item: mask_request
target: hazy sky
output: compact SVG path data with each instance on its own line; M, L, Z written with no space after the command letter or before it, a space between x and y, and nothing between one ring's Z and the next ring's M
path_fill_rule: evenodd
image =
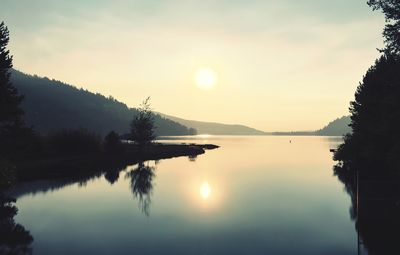
M0 20L4 20L11 33L10 49L14 57L14 67L24 72L61 80L73 85L114 97L130 106L137 106L146 96L151 96L153 108L157 111L188 119L244 124L267 131L309 130L318 129L337 117L348 114L349 101L353 99L354 91L363 75L379 54L376 49L382 46L383 15L370 9L364 0L220 0L175 0L169 1L137 0L0 0ZM212 90L200 90L194 81L194 75L200 67L208 67L217 74L217 84Z

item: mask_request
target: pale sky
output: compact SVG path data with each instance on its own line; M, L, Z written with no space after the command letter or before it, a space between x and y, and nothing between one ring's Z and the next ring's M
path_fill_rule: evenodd
M197 120L241 124L268 131L314 130L322 127L335 118L348 114L349 101L353 99L355 89L369 67L380 54L376 49L382 47L383 15L370 9L366 4L367 0L220 0L174 0L168 1L138 0L0 0L0 20L4 20L10 31L11 40L9 49L14 56L14 67L23 72L52 78L108 96L110 95L132 107L136 107L149 95L152 99L152 106L156 111L183 118ZM205 90L199 88L194 80L195 73L202 67L210 68L217 76L217 82L211 89Z

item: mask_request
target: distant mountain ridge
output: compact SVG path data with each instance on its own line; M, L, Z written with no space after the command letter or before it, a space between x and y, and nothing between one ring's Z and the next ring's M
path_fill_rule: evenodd
M266 135L267 133L263 131L252 128L244 125L234 124L225 124L213 122L207 122L191 120L184 119L164 114L160 113L160 115L177 122L188 127L193 128L197 130L198 134L222 135Z
M204 122L200 121L188 120L160 113L160 115L189 127L195 128L199 134L224 135L265 135L288 136L342 136L352 131L349 125L351 122L350 116L345 116L336 119L327 124L326 126L318 130L314 131L300 131L278 132L266 132L242 125L234 125L224 124L212 122Z
M18 90L19 93L25 96L21 106L25 112L25 120L28 125L32 125L35 131L44 134L53 130L83 128L104 135L113 130L121 134L128 133L130 128L130 122L137 113L136 109L127 107L127 106L111 97L106 97L100 94L96 94L58 81L26 74L12 69L11 81ZM164 118L159 115L155 115L156 135L191 135L196 133L196 131L174 121Z
M269 135L292 136L343 136L347 134L347 133L351 133L352 131L351 127L349 126L351 122L350 116L343 116L343 117L335 119L329 123L324 127L318 130L314 131L303 131L281 132L274 132L268 133Z
M337 119L331 122L321 129L316 131L317 136L318 135L325 136L341 136L352 132L352 130L350 126L351 120L350 116L344 116L342 117Z

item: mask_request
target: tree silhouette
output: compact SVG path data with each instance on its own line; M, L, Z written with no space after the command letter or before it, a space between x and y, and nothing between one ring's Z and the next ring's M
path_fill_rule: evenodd
M134 142L141 146L145 145L151 142L155 139L154 130L154 120L153 113L150 106L150 97L148 97L141 105L138 109L138 112L134 118L131 124L131 137Z
M351 119L351 125L353 132L345 137L345 143L339 147L334 157L336 160L340 160L345 168L374 169L383 169L400 170L400 159L398 156L400 152L400 71L400 62L398 56L385 54L369 69L362 82L358 87L355 95L355 99L351 104L350 110L352 114ZM377 164L385 167L367 168L363 166L371 166L371 164Z
M367 3L375 9L380 9L386 14L387 23L384 32L386 48L382 50L383 54L367 72L357 89L355 95L355 99L351 104L350 108L351 114L351 122L352 134L345 135L345 142L339 147L334 156L334 159L340 161L339 165L341 170L347 170L356 171L361 170L368 173L370 168L374 174L385 175L400 171L400 98L400 39L399 41L400 0L371 0Z
M400 0L369 0L368 3L374 10L382 10L385 16L387 23L384 30L383 34L385 38L386 47L383 51L394 54L399 55L400 53Z
M10 81L12 62L12 57L7 49L7 46L9 42L9 32L3 21L0 24L0 156L7 158L14 158L28 154L33 151L32 147L36 146L35 136L30 128L26 128L22 118L24 113L20 105L23 99L23 96L19 95L17 90Z
M102 148L102 138L98 135L85 129L76 129L72 130L62 130L49 134L46 138L48 149L52 155L84 155L95 154L100 152Z
M107 154L119 154L124 152L124 148L119 136L116 132L112 131L105 136L104 143L104 148Z
M12 67L12 57L7 49L7 46L9 42L9 33L8 29L2 21L0 24L0 133L4 133L17 126L21 125L21 120L23 113L22 109L20 108L20 104L24 97L19 95L17 89L13 87L10 81L10 70Z

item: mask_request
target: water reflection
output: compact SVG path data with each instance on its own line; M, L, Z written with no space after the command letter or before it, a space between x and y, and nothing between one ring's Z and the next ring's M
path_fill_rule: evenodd
M96 180L103 176L107 181L108 183L112 185L118 182L121 172L125 171L125 169L129 169L128 165L117 162L110 162L104 169L91 174L85 174L81 176L76 176L69 178L28 182L22 182L15 185L6 192L8 196L20 198L28 194L34 195L41 193L53 192L60 189L77 184L80 187L85 187L88 183ZM139 202L139 208L145 215L149 216L152 192L154 184L153 184L155 176L155 167L159 162L159 160L154 161L154 166L150 166L150 161L140 162L132 169L126 173L125 178L130 180L130 188L133 195Z
M27 186L21 191L17 204L20 211L17 220L35 235L34 249L37 254L175 254L211 255L228 254L232 255L247 254L315 255L324 254L355 254L356 236L347 212L350 201L341 191L342 186L329 170L333 163L329 151L330 145L323 139L315 137L307 138L296 137L290 145L287 137L219 137L211 143L221 144L221 150L212 151L192 162L185 157L161 161L159 166L152 162L146 162L121 168L105 166L100 166L103 170L100 176L85 177L81 182L88 184L84 188L77 186L77 179L57 182L43 181ZM22 196L32 191L37 191L36 195Z
M0 160L0 254L15 254L19 255L26 254L31 254L32 252L31 244L33 240L33 238L27 230L21 225L15 222L14 218L17 214L18 210L14 204L16 200L4 194L5 189L9 187L15 178L15 173L14 168L7 163Z
M203 182L200 187L200 194L202 198L206 200L207 199L210 197L211 193L211 189L208 183L209 182Z
M138 199L139 205L140 210L147 216L149 216L150 212L151 197L153 188L153 180L155 177L155 167L149 166L149 162L145 163L141 161L137 166L137 167L130 171L126 173L126 178L129 178L130 182L130 186L133 196Z
M105 178L111 185L118 181L119 177L120 171L116 170L118 171L107 171L104 175Z
M32 243L33 239L29 232L22 225L18 224L13 220L18 210L13 204L15 201L14 199L8 198L0 194L0 254L32 254L32 249L30 245Z
M35 195L39 193L43 193L52 192L77 184L81 187L85 187L87 184L96 180L103 176L111 185L115 184L119 180L120 172L125 170L129 165L128 163L120 161L111 161L101 165L97 164L88 168L83 168L86 166L74 165L74 169L70 169L71 175L67 177L61 176L57 178L43 178L43 180L35 181L24 181L17 183L7 190L7 195L17 198L30 194ZM40 171L40 169L33 168L32 171ZM154 161L156 165L159 161Z
M197 158L197 155L191 155L189 156L188 157L189 161L191 162L195 162Z
M346 169L336 166L335 173L344 184L347 192L350 195L352 203L350 210L350 216L355 223L355 227L359 236L358 244L359 254L363 254L363 250L372 255L377 254L400 254L400 249L399 245L400 241L399 231L400 227L400 181L399 177L390 177L364 175L365 172L377 172L370 169L363 169L364 171L356 171L359 169ZM377 171L381 173L386 171Z

